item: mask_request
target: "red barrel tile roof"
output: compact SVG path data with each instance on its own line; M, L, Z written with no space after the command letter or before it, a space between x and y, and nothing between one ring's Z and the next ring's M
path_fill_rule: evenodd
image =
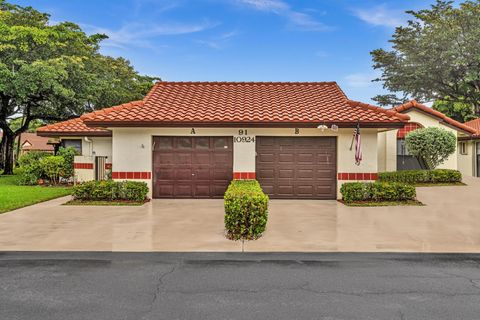
M466 125L476 130L476 136L480 136L480 118L479 118L463 123Z
M100 136L111 136L111 132L108 130L97 128L87 127L83 121L79 118L73 119L45 126L38 128L36 132L38 136L73 136L77 135Z
M418 103L415 99L406 103L396 107L390 109L397 112L406 112L412 109L417 109L427 113L436 117L440 119L444 122L458 129L466 132L472 134L476 134L477 130L465 124L459 122L447 116L442 113L422 104Z
M320 123L351 124L358 122L366 124L399 124L407 121L409 117L393 111L349 100L335 82L212 82L157 82L143 101L138 101L97 111L85 115L80 118L89 126L150 126L198 124L210 125L223 124L258 124L262 125L281 124L310 124L315 125Z

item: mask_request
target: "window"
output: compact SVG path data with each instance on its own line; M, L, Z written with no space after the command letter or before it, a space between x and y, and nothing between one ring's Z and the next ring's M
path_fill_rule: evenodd
M467 142L460 142L459 144L460 154L463 155L467 155L468 153Z
M73 147L77 152L80 156L82 153L82 140L80 139L62 139L62 146L66 148L71 147Z

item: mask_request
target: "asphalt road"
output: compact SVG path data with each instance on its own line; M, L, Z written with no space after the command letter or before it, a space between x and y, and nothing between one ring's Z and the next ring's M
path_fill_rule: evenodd
M480 255L372 254L222 254L204 253L192 254L154 253L0 253L0 320L29 319L90 319L95 320L116 319L291 319L480 319Z

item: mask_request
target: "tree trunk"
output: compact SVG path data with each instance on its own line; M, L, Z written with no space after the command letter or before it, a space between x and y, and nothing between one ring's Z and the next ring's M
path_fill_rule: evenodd
M9 175L13 174L13 165L14 141L15 137L10 135L5 134L4 139L4 170L3 174L5 175Z
M3 170L4 166L4 146L5 142L3 138L3 136L2 136L0 144L0 170Z

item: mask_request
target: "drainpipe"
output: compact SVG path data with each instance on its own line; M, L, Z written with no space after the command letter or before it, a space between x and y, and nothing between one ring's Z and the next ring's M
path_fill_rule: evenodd
M87 137L84 137L84 139L88 144L89 142L89 154L87 155L92 156L93 156L93 146L92 143L94 142Z

